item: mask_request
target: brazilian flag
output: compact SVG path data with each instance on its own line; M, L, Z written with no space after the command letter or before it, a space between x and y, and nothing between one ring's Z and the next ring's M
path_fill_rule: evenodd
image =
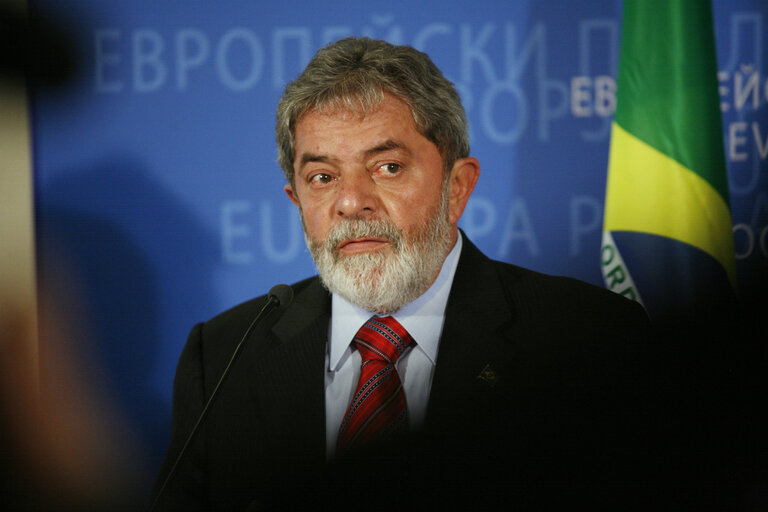
M736 273L717 76L716 53L711 5L709 0L624 0L616 110L612 127L601 258L603 275L608 288L643 304L653 321L709 316L734 297Z

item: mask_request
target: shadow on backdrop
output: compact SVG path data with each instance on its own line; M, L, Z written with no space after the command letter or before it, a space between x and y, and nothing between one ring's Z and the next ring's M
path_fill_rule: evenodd
M109 393L110 399L121 413L126 429L136 435L144 463L136 494L145 498L167 446L170 429L170 404L154 385L160 353L168 344L181 350L188 327L213 309L212 265L217 255L215 242L176 199L152 179L147 168L129 157L112 156L89 168L51 173L56 177L38 191L37 221L39 295L50 297L63 318L82 320L88 335L81 339L63 339L60 332L41 332L41 352L45 353L52 343L69 343L91 359L85 377L90 387ZM181 325L178 335L167 325ZM168 375L167 388L169 393L173 375ZM153 225L152 233L139 226ZM191 282L188 275L200 277Z

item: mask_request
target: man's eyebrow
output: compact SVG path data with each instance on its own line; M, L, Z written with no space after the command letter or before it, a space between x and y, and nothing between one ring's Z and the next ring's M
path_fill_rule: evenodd
M368 158L382 152L398 149L410 153L410 150L403 144L393 140L388 139L369 149L365 150L364 154L365 158ZM336 159L326 155L307 152L301 155L299 163L299 168L309 162L328 163L332 163L336 161Z
M398 149L402 150L408 153L411 153L406 146L394 140L389 139L365 151L365 157L367 158L375 155L382 152L391 150Z
M323 155L311 153L302 153L300 161L300 167L310 162L314 162L325 163L330 162L334 160L326 155Z

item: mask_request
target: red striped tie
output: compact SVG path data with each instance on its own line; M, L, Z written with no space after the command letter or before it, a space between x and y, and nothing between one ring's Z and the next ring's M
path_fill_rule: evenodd
M399 376L394 365L399 357L414 340L397 320L391 317L370 318L356 334L354 342L362 358L361 371L356 393L345 415L340 428L337 446L340 451L400 432L407 430L408 418L405 396Z

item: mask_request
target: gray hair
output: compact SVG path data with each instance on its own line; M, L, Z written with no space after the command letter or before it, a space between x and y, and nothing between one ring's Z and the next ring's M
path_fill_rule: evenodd
M383 101L385 93L390 93L402 100L410 107L417 130L438 147L447 173L451 169L456 160L469 155L469 137L465 112L457 91L426 54L408 46L397 46L386 42L364 38L345 38L320 49L297 79L287 85L277 109L276 137L279 154L279 162L289 182L294 184L295 134L296 124L307 112L343 108L364 115L373 110Z

